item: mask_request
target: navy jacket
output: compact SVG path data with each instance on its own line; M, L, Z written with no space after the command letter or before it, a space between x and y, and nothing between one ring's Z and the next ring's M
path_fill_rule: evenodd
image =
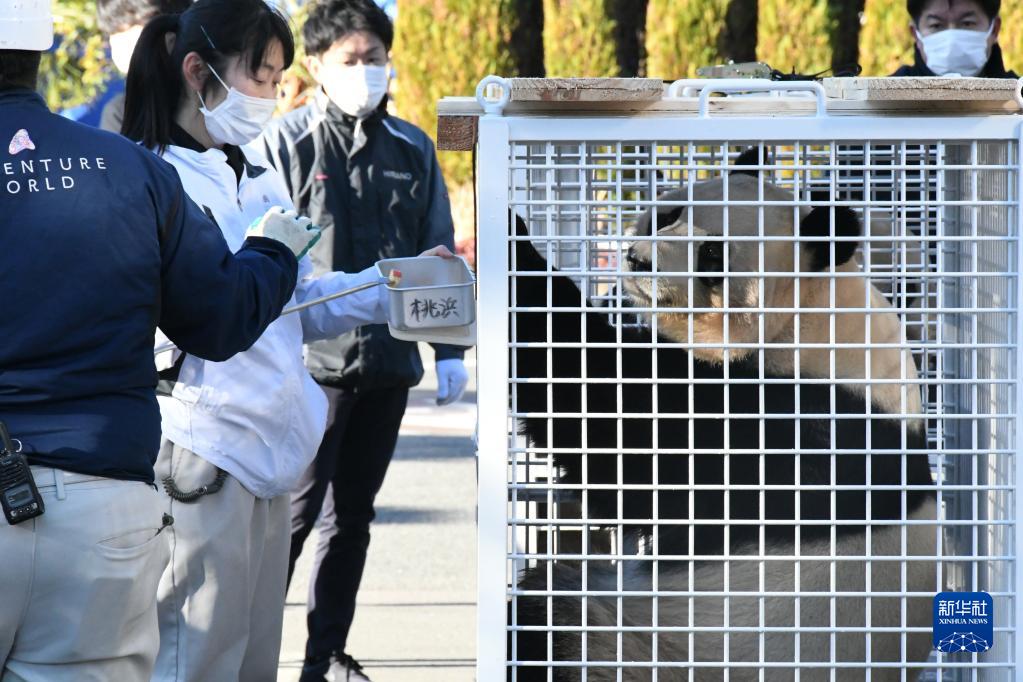
M297 277L297 262L287 247L269 239L253 239L232 256L220 232L186 196L174 169L152 153L116 135L76 123L49 112L40 96L28 90L0 91L0 144L10 141L7 151L0 149L0 417L29 454L29 463L113 478L151 482L160 436L160 417L155 397L154 332L158 324L183 351L212 360L223 360L253 344L291 296Z
M439 244L454 248L454 231L449 200L432 141L422 130L403 120L387 115L384 102L378 111L363 122L361 135L356 132L356 119L346 115L321 93L312 104L301 108L276 121L264 135L265 153L284 178L297 210L325 229L323 237L310 252L316 274L336 270L356 273L385 258L410 257ZM316 381L326 386L380 389L418 385L424 372L417 344L392 338L386 325L366 325L336 338L307 345L307 366ZM434 344L436 360L464 357L464 349L455 346Z

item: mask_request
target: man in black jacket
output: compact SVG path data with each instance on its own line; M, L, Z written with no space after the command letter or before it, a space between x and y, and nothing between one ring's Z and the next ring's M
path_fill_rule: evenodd
M993 78L1019 78L1014 72L1005 69L998 40L1001 25L1000 0L908 0L907 8L911 18L910 29L914 39L914 64L901 66L892 76L941 76L953 74Z
M393 30L389 17L371 0L321 0L311 11L303 30L309 72L321 86L314 102L282 118L265 134L266 154L285 178L296 208L327 231L311 255L316 271L357 271L382 258L413 256L438 243L453 248L453 225L447 193L431 140L420 128L386 113L386 97ZM328 395L329 407L327 431L316 459L293 494L291 570L322 507L323 521L311 583L304 682L323 679L368 680L345 649L367 551L374 503L395 448L409 390L424 374L416 344L392 339L384 325L367 326L332 341L311 344L307 349L307 366ZM460 398L468 378L462 362L463 350L452 346L434 345L441 405Z

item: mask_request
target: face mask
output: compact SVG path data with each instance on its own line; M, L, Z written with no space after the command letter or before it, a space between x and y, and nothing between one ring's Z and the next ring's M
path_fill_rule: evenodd
M987 32L961 29L947 29L925 36L917 35L923 45L928 68L937 75L958 74L964 76L975 76L980 73L988 59L988 50L987 41L994 28L993 23Z
M219 145L228 144L239 146L249 143L260 135L270 121L277 106L276 99L247 96L233 87L228 87L211 66L210 70L228 92L227 97L212 112L207 108L201 94L198 93L201 105L200 110L205 118L206 129L213 141Z
M116 68L123 74L127 74L134 49L142 30L142 26L137 26L124 31L110 35L109 40L111 54L111 58Z
M367 116L377 108L388 91L388 68L384 66L369 66L365 65L345 66L331 64L322 66L322 86L328 97L346 114L359 118Z

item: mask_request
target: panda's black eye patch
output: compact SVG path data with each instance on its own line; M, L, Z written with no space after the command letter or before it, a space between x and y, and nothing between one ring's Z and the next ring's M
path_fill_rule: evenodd
M724 245L719 242L705 242L698 247L696 272L712 274L700 275L698 278L701 283L708 287L715 287L721 285L723 281L724 261L723 249Z

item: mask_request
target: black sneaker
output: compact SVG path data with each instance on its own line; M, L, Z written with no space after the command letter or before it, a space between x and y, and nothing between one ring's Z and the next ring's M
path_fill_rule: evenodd
M339 655L332 655L326 660L306 662L303 667L299 682L372 682L364 672L361 664L349 655L343 653Z

